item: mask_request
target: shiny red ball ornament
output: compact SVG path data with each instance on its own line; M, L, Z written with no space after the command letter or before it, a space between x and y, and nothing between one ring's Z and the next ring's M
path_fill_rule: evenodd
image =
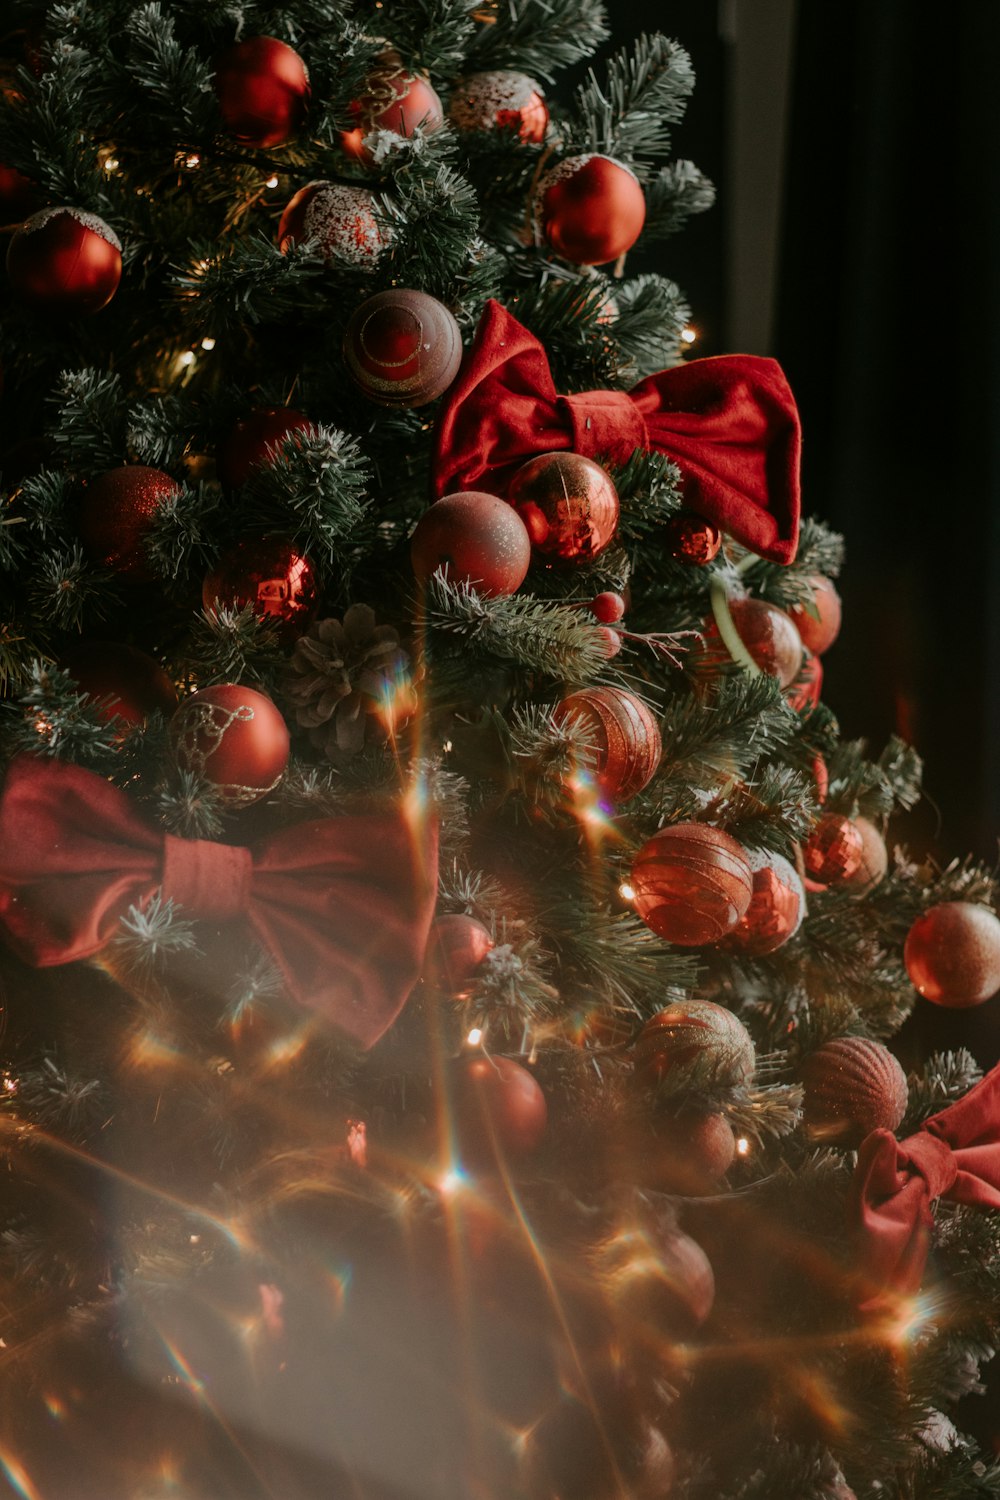
M866 893L880 883L887 873L889 860L887 846L879 829L869 819L859 816L852 820L862 839L861 859L856 871L843 882L844 886L859 895Z
M672 557L677 561L696 566L704 566L713 561L718 554L721 547L722 538L720 530L711 523L689 513L682 513L668 520L664 528L666 545Z
M376 160L366 137L372 132L385 131L410 139L418 127L425 132L433 132L442 126L444 118L441 100L427 78L407 71L402 65L398 53L389 51L369 76L362 96L350 104L350 112L355 122L354 128L340 135L340 145L346 154L369 166Z
M648 784L658 768L662 752L662 740L656 718L646 704L632 693L615 686L600 685L579 690L562 699L552 715L557 722L577 720L587 732L593 747L593 773L600 788L612 801L623 802L634 796Z
M491 934L481 922L466 914L446 914L436 919L431 928L423 966L423 977L426 983L436 991L454 1001L466 1000L471 992L471 982L486 956L494 946Z
M223 802L234 807L255 803L277 787L288 764L290 741L284 718L271 700L262 693L235 683L207 687L184 701L171 722L170 739L177 766L210 785Z
M543 175L534 194L534 216L539 240L545 242L553 253L574 264L595 265L614 261L634 245L644 226L646 210L644 193L637 177L626 165L610 157L594 154L567 158Z
M228 132L242 144L264 149L280 146L299 130L304 121L310 91L308 70L299 54L282 41L270 36L257 36L236 43L219 57L215 71L215 88L223 121Z
M525 1157L537 1148L544 1134L547 1121L547 1106L544 1093L534 1077L526 1068L509 1058L489 1056L478 1050L460 1057L451 1064L448 1081L449 1092L461 1160L472 1165L486 1165L508 1157Z
M302 413L289 407L266 407L254 409L235 423L217 451L216 462L219 481L229 489L242 487L258 467L272 462L278 455L285 438L295 431L314 432L314 424Z
M290 642L305 634L316 614L320 600L318 582L311 562L286 539L263 538L238 543L224 555L204 579L202 593L203 608L211 613L219 606L235 610L249 605L255 613L277 625L281 640Z
M866 1038L840 1037L825 1044L807 1057L801 1068L801 1077L804 1089L803 1115L807 1130L812 1138L851 1148L858 1146L871 1131L878 1129L896 1131L905 1115L908 1101L908 1089L905 1075L897 1059L880 1043Z
M531 556L531 546L527 531L517 513L499 497L476 491L464 491L439 499L419 520L411 541L411 556L414 572L419 582L427 582L439 567L453 583L467 582L487 596L503 597L514 593L526 577Z
M137 648L123 643L86 640L62 654L60 664L72 678L81 692L96 701L100 717L108 722L117 717L128 728L143 724L154 711L169 719L177 707L177 696L173 683L158 662Z
M544 141L549 119L549 112L541 86L525 74L510 70L497 70L467 75L456 83L449 105L449 118L458 131L487 133L494 132L515 134L522 142L536 144Z
M284 254L293 246L315 241L327 262L341 261L349 265L364 268L373 266L393 239L393 233L389 225L379 222L375 210L375 195L367 188L317 179L300 189L287 204L279 222L277 243Z
M736 1155L736 1137L725 1114L686 1110L678 1116L655 1121L649 1141L635 1151L636 1163L643 1185L667 1192L697 1197L714 1191L732 1165Z
M12 236L7 252L7 270L14 296L33 308L49 314L67 316L88 316L96 313L109 303L117 291L122 273L121 243L114 231L97 215L72 207L50 207L30 216Z
M390 289L368 299L353 313L344 334L344 358L349 375L368 398L383 406L414 408L430 403L447 390L457 375L463 354L461 332L453 315L441 302L424 292L405 289Z
M587 564L601 554L614 538L620 515L620 503L616 488L606 470L591 460L574 453L554 452L537 455L520 467L510 482L506 498L519 514L526 527L533 546L546 561Z
M842 615L842 607L839 594L832 580L822 575L815 575L809 581L812 589L811 608L807 605L794 605L790 612L804 646L818 656L823 654L835 641L840 631Z
M824 886L848 880L860 866L863 850L862 836L849 818L832 812L822 815L802 848L803 861L807 875Z
M992 911L973 902L953 901L932 906L914 922L907 937L904 949L904 960L911 982L923 997L945 1008L965 1009L980 1004L1000 992L1000 922Z
M171 476L156 468L131 464L108 471L90 484L82 500L78 520L78 530L86 552L91 559L133 583L148 583L156 578L146 558L146 544L155 519L162 506L180 492L180 487Z
M715 827L685 821L660 830L637 852L630 873L636 911L649 928L667 941L684 946L700 946L717 942L733 930L745 914L752 896L753 875L744 850L730 835Z
M0 163L0 220L5 224L16 223L32 213L37 205L37 193L34 183L15 168Z
M726 946L753 957L762 956L774 952L792 938L801 926L806 907L803 883L793 865L781 855L767 851L747 852L747 858L753 873L753 888L750 903L743 917L725 942Z
M801 667L793 683L785 691L785 697L790 707L799 713L807 713L819 703L822 691L823 675L823 667L820 658L807 649L803 647Z
M655 1086L667 1081L672 1085L733 1088L745 1087L752 1078L756 1064L754 1043L743 1024L731 1011L713 1002L692 999L670 1005L647 1022L634 1045L633 1058L636 1078L642 1085Z
M595 596L588 606L592 614L603 624L616 624L625 616L625 601L622 595L612 591L605 591Z

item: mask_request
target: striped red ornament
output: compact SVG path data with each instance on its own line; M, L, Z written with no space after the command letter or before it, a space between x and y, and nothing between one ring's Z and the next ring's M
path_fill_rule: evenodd
M625 801L634 796L648 784L657 770L662 752L662 741L656 718L646 704L632 693L614 686L599 686L580 690L568 696L557 705L554 716L558 723L576 718L589 733L593 743L595 777L602 791L612 800Z
M718 942L736 927L750 905L754 878L744 851L737 841L719 828L686 821L660 830L639 851L634 860L631 875L635 909L648 927L667 941L684 946L698 946Z
M744 1025L731 1011L713 1002L693 999L671 1005L651 1018L643 1028L632 1050L636 1078L644 1084L657 1085L665 1081L694 1086L742 1087L748 1084L753 1075L756 1063L754 1043Z
M871 1039L856 1037L839 1037L823 1045L806 1059L801 1070L804 1093L804 1119L810 1135L815 1139L834 1142L845 1147L856 1147L873 1129L897 1130L905 1114L909 1097L906 1078L898 1061L885 1046Z

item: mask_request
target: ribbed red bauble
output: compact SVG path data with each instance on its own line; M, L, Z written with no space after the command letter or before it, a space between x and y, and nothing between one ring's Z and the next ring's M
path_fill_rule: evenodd
M80 507L78 529L85 550L91 559L134 583L152 582L155 576L147 561L145 547L155 518L163 504L180 492L180 487L170 475L151 467L131 464L104 473L88 487Z
M427 582L439 567L453 583L466 582L487 596L500 597L513 594L526 577L531 555L531 544L523 523L515 511L498 497L477 491L464 491L439 499L419 520L411 541L411 556L414 572L419 581Z
M113 230L95 214L71 207L47 207L26 220L11 238L7 255L7 269L14 295L38 311L65 316L90 316L105 307L116 293L122 274L121 242Z
M344 334L344 358L350 376L368 398L384 406L415 408L435 400L452 384L462 360L462 340L459 326L451 312L435 298L421 291L393 288L370 297L353 313Z
M468 914L444 914L432 923L423 965L423 978L433 989L455 1001L468 999L473 977L494 944L490 933L482 923Z
M674 560L697 566L704 566L714 560L720 550L722 538L720 530L711 523L695 515L685 512L671 518L663 528L667 548Z
M856 872L861 863L863 848L862 836L850 819L834 812L822 815L802 847L805 870L812 879L824 885L833 884L846 880Z
M467 75L457 82L450 100L449 117L458 130L468 132L499 132L516 134L522 142L540 144L545 138L549 117L549 113L541 86L525 74L510 70L497 70Z
M217 451L216 460L218 477L222 484L233 490L244 485L257 467L271 462L277 457L284 439L294 431L313 432L315 426L303 413L288 407L255 408L244 417L237 420Z
M625 613L625 601L622 595L612 591L605 591L597 595L590 601L589 608L591 612L602 624L611 624L618 623L623 617Z
M236 43L219 57L215 71L215 87L221 114L227 130L241 143L265 150L284 144L304 122L309 94L309 75L302 58L287 44L271 36L257 36Z
M427 78L404 69L398 54L389 51L369 76L363 93L349 108L356 127L340 135L340 145L348 155L370 166L375 158L364 138L371 132L378 130L390 131L405 138L410 138L418 127L428 133L442 126L444 116L440 99Z
M722 829L687 821L661 829L637 852L630 872L636 911L648 927L667 941L684 946L700 946L719 941L735 928L750 906L753 876L743 848Z
M102 701L99 706L100 716L107 721L116 717L129 727L141 724L155 711L169 718L177 707L176 691L167 673L152 657L132 646L122 643L97 640L82 642L62 654L60 664L89 698Z
M879 829L868 819L858 816L852 821L862 840L862 849L860 862L853 874L845 878L843 884L854 892L863 894L875 887L887 873L889 858L885 841Z
M1000 991L1000 922L992 911L973 902L953 901L932 906L913 923L905 943L904 960L911 982L923 997L943 1007L961 1009L980 1004Z
M804 1090L803 1114L809 1134L816 1139L835 1142L846 1147L856 1147L871 1131L878 1129L897 1130L905 1114L908 1100L906 1077L897 1059L882 1044L866 1038L840 1037L825 1044L807 1057L800 1069Z
M657 720L646 704L632 693L614 686L600 685L582 689L564 698L555 708L554 717L557 722L575 719L588 731L593 745L593 765L595 778L603 791L612 801L626 801L644 788L656 773L662 752L662 742Z
M394 237L391 226L379 222L375 212L375 196L368 188L318 180L306 185L293 196L282 213L278 230L279 247L284 254L294 245L314 241L327 261L341 260L348 264L364 268L373 266Z
M729 1087L744 1087L752 1078L756 1063L754 1043L741 1021L730 1011L714 1002L691 999L670 1005L647 1022L633 1048L636 1079L644 1085L657 1085L664 1081L685 1085Z
M262 799L278 785L287 765L290 747L289 734L284 718L271 700L262 693L238 684L222 684L203 689L184 701L171 722L170 739L177 766L209 784L225 803L235 806L247 805Z
M548 561L587 563L596 558L614 540L621 508L617 491L607 471L593 461L574 453L553 452L537 455L520 467L511 480L506 497L524 522L533 546Z
M544 1093L531 1072L512 1059L475 1052L456 1059L449 1068L448 1089L461 1160L472 1165L485 1165L508 1156L521 1157L529 1155L540 1143L547 1124L547 1106Z
M820 658L804 647L802 654L802 665L794 683L785 690L785 697L790 707L799 713L805 713L816 707L820 700L823 680L823 667Z
M791 614L804 646L817 655L822 655L836 640L841 627L842 607L839 594L832 580L822 575L815 575L810 579L813 613L807 605L796 605L792 607Z
M289 540L262 538L238 543L224 555L205 577L202 592L203 608L213 612L217 604L228 609L250 606L254 612L278 625L281 639L289 643L305 633L317 612L320 600L318 582L311 562Z
M786 613L764 600L743 596L734 596L727 601L734 628L748 654L762 672L777 678L783 688L787 688L798 676L802 663L802 646L795 627ZM717 675L720 668L733 660L713 616L702 627L704 643L693 663L699 675L711 678Z
M635 1145L636 1168L644 1185L677 1194L696 1196L714 1191L720 1180L731 1167L736 1155L736 1138L725 1114L688 1110L677 1116L654 1122L648 1142Z
M37 203L37 191L34 184L17 169L0 163L0 218L6 224L17 222L33 212Z
M762 956L773 952L785 944L798 931L805 913L805 891L801 880L793 865L781 855L763 850L748 852L746 856L753 873L753 888L749 907L737 926L725 941L726 946L752 956Z
M569 157L544 174L537 187L534 200L534 216L539 236L555 254L575 264L603 264L617 259L632 247L642 231L646 212L645 197L640 183L630 168L610 157L594 154Z

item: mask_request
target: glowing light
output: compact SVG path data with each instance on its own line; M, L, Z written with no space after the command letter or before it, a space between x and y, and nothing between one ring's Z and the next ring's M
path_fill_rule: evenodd
M216 339L212 337L204 337L201 342L201 348L206 351L212 351L216 346Z
M186 350L179 355L179 363L185 367L189 367L194 363L195 357L194 351Z
M134 1037L129 1048L129 1054L132 1065L138 1068L170 1066L179 1061L179 1053L175 1047L149 1030L143 1030Z
M465 1177L460 1170L453 1168L442 1175L437 1185L442 1196L449 1197L454 1195L465 1183Z
M265 186L270 189L276 188L278 186L279 180L277 175L273 175L266 180Z
M750 1143L748 1138L740 1136L736 1141L736 1150L738 1155L745 1156L750 1152Z
M365 1121L360 1120L348 1120L348 1126L347 1141L348 1155L354 1165L363 1168L368 1166L367 1141L367 1133Z
M27 1472L17 1460L10 1456L0 1452L0 1471L8 1480L15 1494L23 1500L42 1500L40 1493L32 1482Z
M635 899L635 889L627 882L622 882L619 887L619 895L624 900L630 902Z
M55 1420L62 1420L66 1413L66 1409L64 1404L56 1395L50 1394L43 1396L43 1402L51 1417Z
M113 156L108 156L103 163L103 170L109 174L113 174L120 168L120 160Z
M927 1295L911 1298L899 1297L886 1305L884 1318L879 1320L879 1331L886 1342L901 1345L910 1343L934 1319L934 1305Z
M450 739L445 741L442 748L443 748L444 753L450 753L453 749L453 743Z
M483 1035L481 1028L475 1027L470 1030L466 1039L468 1045L473 1046L477 1046L481 1043Z
M690 347L696 340L697 336L696 330L691 327L687 327L682 330L680 337L682 342Z
M197 169L200 165L201 161L200 155L196 153L192 153L185 156L184 165L191 170Z

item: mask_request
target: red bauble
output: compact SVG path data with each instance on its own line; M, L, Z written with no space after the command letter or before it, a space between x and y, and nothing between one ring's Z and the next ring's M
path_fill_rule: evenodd
M667 548L675 560L697 566L704 566L714 560L720 550L722 537L720 530L711 523L689 513L682 513L670 519L664 529Z
M449 117L458 130L469 132L513 132L522 142L539 144L544 141L549 119L549 111L540 85L523 73L505 70L469 74L456 84L449 106Z
M35 185L18 170L0 163L0 218L5 223L13 223L19 221L32 213L36 206L37 196Z
M452 582L468 582L484 595L499 597L513 594L526 577L531 555L531 544L523 523L515 511L499 498L482 492L466 491L444 497L433 505L418 522L411 541L411 556L414 572L419 581L426 582L441 567Z
M861 860L855 872L844 880L844 885L860 895L872 889L884 878L888 868L888 853L885 841L879 829L866 818L860 816L854 819L854 826L861 836L862 842Z
M508 487L507 498L524 521L533 546L548 561L587 563L596 558L614 539L621 509L617 491L606 470L591 460L574 453L554 452L536 456L518 469Z
M121 243L112 229L96 215L73 207L51 207L32 215L13 235L7 252L7 269L14 295L40 311L65 316L92 315L109 303L118 288L122 271Z
M816 707L821 697L823 678L823 669L820 658L804 647L802 654L802 666L794 682L785 692L785 697L790 707L799 713L805 713Z
M611 1295L637 1324L665 1327L675 1334L690 1334L707 1319L714 1301L715 1285L711 1264L700 1245L686 1234L671 1230L640 1233L614 1233L598 1248L594 1257L595 1267Z
M746 856L753 872L753 888L750 904L743 918L725 941L727 946L755 957L772 953L785 944L798 931L805 913L805 893L802 882L793 865L780 855L764 851L753 851Z
M636 1079L644 1085L657 1085L665 1081L682 1086L735 1088L746 1086L752 1078L756 1063L754 1043L741 1021L726 1008L709 1001L689 1000L670 1005L646 1023L633 1048Z
M346 153L367 165L373 164L374 156L364 139L371 131L384 130L406 138L410 138L418 127L428 133L442 126L444 116L440 99L426 77L413 74L403 68L398 54L390 51L370 75L363 95L349 107L356 127L340 135L340 144Z
M625 614L625 602L623 596L613 591L605 591L595 596L588 606L590 610L599 621L604 624L613 624L619 622Z
M241 143L258 148L269 149L283 144L299 129L304 121L309 93L309 75L302 58L284 42L270 36L257 36L236 43L219 58L215 72L215 86L221 114L227 130Z
M646 210L644 192L636 176L627 166L607 156L595 154L567 158L545 174L535 190L534 213L538 234L555 254L575 264L603 264L614 260L630 249L642 231Z
M290 744L287 726L279 710L266 695L234 683L205 688L184 701L172 720L170 737L177 766L209 784L226 804L238 806L256 802L278 786L288 762Z
M686 821L660 830L640 849L633 862L631 874L635 909L647 926L669 942L685 946L700 946L719 941L737 926L751 902L753 875L743 848L729 835L718 828Z
M686 1111L676 1117L655 1122L649 1143L636 1145L637 1167L644 1185L671 1193L696 1196L712 1192L733 1163L736 1153L736 1138L725 1114Z
M92 560L135 583L152 582L155 577L146 559L145 546L156 515L165 502L179 493L180 487L170 475L151 467L131 464L108 471L89 486L82 500L78 521L78 529L85 549Z
M315 241L327 262L338 260L359 267L373 266L393 238L391 227L379 222L375 212L375 195L367 188L318 180L308 184L297 192L286 206L279 223L278 238L280 248L284 254L293 244Z
M804 605L793 606L791 614L804 646L817 655L823 654L837 638L841 625L842 609L840 597L832 579L817 575L810 579L814 614Z
M462 335L453 314L439 301L424 292L394 288L377 294L362 304L351 317L344 334L344 355L348 373L367 397L381 405L415 408L433 401L449 387L458 372L462 357Z
M727 601L734 628L752 660L763 672L778 679L782 687L788 687L798 675L802 664L802 649L798 634L790 619L783 611L761 599L737 596ZM703 627L704 645L695 664L699 673L711 677L717 674L719 668L732 660L713 617Z
M803 1113L809 1134L815 1139L834 1142L847 1147L856 1147L872 1131L878 1129L897 1130L905 1114L909 1097L906 1078L898 1061L882 1044L866 1038L842 1037L828 1042L806 1058L801 1070L804 1093Z
M538 1146L546 1127L547 1107L544 1093L531 1073L514 1060L478 1052L458 1058L450 1067L449 1089L454 1121L457 1128L460 1157L465 1163L483 1165L508 1156L521 1157L529 1154Z
M977 1005L992 997L1000 988L1000 922L992 911L971 902L953 901L930 907L911 927L904 947L904 960L911 982L923 997L943 1007L961 1009Z
M851 820L839 814L831 812L822 815L802 848L803 859L806 872L813 880L825 885L848 880L860 866L863 850L863 838Z
M431 928L423 966L423 979L435 990L455 1001L468 999L473 977L494 944L490 933L482 923L465 914L446 914L436 919Z
M657 720L649 708L633 694L621 688L603 685L579 690L563 699L553 712L556 722L576 718L588 732L593 745L595 777L602 790L612 801L626 801L644 788L656 773L662 752L662 742Z
M315 573L309 559L298 552L293 544L282 539L265 538L237 543L205 577L202 592L203 608L213 612L217 603L230 610L250 605L255 613L277 623L282 641L289 642L306 633L319 607L319 590Z
M829 789L829 773L825 758L818 752L813 758L811 768L816 790L816 799L821 806L826 800Z
M116 717L128 728L143 723L151 713L158 712L169 718L177 707L176 691L168 675L154 659L131 645L114 642L86 641L63 653L60 664L88 697L100 701L99 714L106 722Z
M303 413L288 407L256 408L236 422L217 451L216 459L218 478L229 489L240 488L258 466L272 462L279 452L284 439L294 431L314 432L314 425Z

